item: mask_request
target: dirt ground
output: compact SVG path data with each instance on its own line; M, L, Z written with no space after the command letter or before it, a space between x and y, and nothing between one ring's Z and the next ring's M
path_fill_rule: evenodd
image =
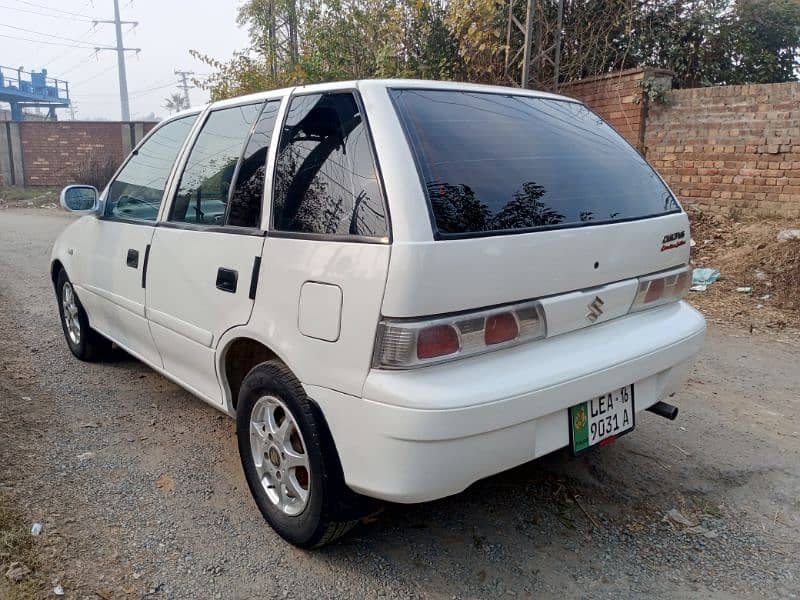
M102 364L81 364L70 355L63 340L47 272L51 243L70 218L60 211L7 208L0 215L0 598L53 598L59 585L68 598L649 598L798 598L800 585L800 342L789 327L750 326L747 320L712 316L707 340L687 385L673 400L682 411L674 423L645 412L638 420L636 431L604 449L575 458L562 451L478 483L454 497L414 506L391 505L341 542L317 552L304 552L287 545L265 524L249 496L237 456L233 422L126 355ZM11 583L4 575L14 560L32 569L21 583ZM29 535L33 522L44 526L37 537Z
M0 211L5 209L34 208L53 209L58 207L60 189L52 187L30 187L26 188L12 187L2 187L0 190Z
M692 257L693 266L717 268L721 273L720 279L702 292L693 292L690 299L713 322L732 324L785 338L797 336L800 332L800 238L783 241L778 239L781 230L800 229L800 223L771 219L746 219L729 216L713 215L691 210L693 242Z

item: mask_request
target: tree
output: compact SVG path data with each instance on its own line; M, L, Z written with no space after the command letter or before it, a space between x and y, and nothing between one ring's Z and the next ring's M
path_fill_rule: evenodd
M179 92L175 92L165 99L164 108L167 108L170 114L175 113L187 108L185 96Z
M634 64L646 64L665 68L675 72L674 84L679 87L697 87L706 85L748 83L764 83L796 80L797 55L800 50L800 4L795 0L641 0L637 7L630 39L626 40Z
M215 71L204 84L214 99L294 84L373 77L402 77L461 80L508 85L520 81L522 35L515 26L508 30L509 0L246 0L238 11L237 23L248 28L251 45L224 62L195 51L191 52ZM749 82L790 81L797 79L800 48L800 1L791 0L565 0L561 36L557 30L558 0L534 0L535 45L551 56L560 37L561 58L558 79L560 83L645 64L675 71L675 84L680 87ZM549 87L556 74L552 60L537 58L532 65L532 80ZM525 23L526 0L516 0L514 18Z
M795 0L738 0L731 16L721 27L721 35L724 45L725 59L722 63L726 67L721 70L715 83L725 83L730 84L784 82L797 80L800 30L800 3Z

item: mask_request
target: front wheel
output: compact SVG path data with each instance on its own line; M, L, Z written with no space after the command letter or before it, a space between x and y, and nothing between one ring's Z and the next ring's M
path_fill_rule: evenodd
M97 361L109 355L112 347L112 343L90 328L87 314L80 302L72 284L67 276L66 272L62 269L57 277L56 286L59 313L63 331L68 345L72 353L79 359L85 361Z
M345 487L337 456L325 424L319 411L307 397L301 385L285 365L277 361L269 361L258 365L249 372L242 384L237 409L237 432L239 451L247 483L262 514L275 531L292 544L304 548L316 548L329 543L348 532L357 523L357 495Z

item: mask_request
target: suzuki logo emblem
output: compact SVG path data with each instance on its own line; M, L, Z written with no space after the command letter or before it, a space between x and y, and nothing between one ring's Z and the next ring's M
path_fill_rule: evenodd
M589 312L585 315L586 319L593 323L603 314L603 308L604 302L599 296L595 296L593 300L588 306Z

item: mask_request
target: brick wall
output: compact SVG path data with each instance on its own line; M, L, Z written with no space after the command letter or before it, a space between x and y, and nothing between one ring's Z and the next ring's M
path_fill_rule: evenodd
M602 116L643 153L665 179L684 204L715 212L729 213L735 211L753 215L800 218L800 83L724 86L679 90L670 90L670 73L662 70L637 68L566 84L561 89L561 93L581 99ZM642 95L642 82L647 78L665 90L664 101L637 101Z
M27 122L23 121L20 125L26 186L45 185L60 185L68 183L80 162L92 156L112 157L116 162L121 162L123 158L122 138L119 123L109 122L67 122L47 123Z
M59 186L72 183L73 176L81 162L93 157L103 161L108 157L119 164L135 145L156 124L151 122L82 122L78 121L46 122L24 121L10 124L17 129L8 131L6 137L12 140L13 146L9 153L8 144L0 144L0 185L11 184L10 169L15 169L14 184L30 186Z
M684 203L697 206L704 210L796 218L800 218L800 83L784 83L673 90L666 93L666 105L651 104L646 127L645 144L646 155Z
M614 127L632 144L638 148L641 144L641 129L646 107L639 101L642 91L642 80L647 79L671 78L671 72L646 68L634 68L561 85L559 93L582 100Z

